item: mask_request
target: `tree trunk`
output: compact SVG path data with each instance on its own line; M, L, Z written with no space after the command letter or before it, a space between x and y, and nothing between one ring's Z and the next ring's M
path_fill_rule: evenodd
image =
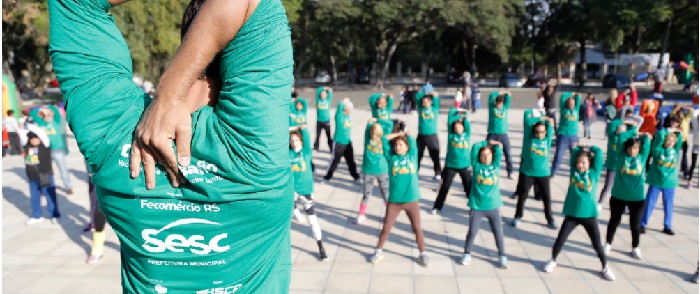
M659 59L657 66L657 68L661 68L663 64L663 58L666 52L668 45L669 37L671 30L673 19L673 17L671 17L668 22L666 28L665 32Z
M397 40L391 44L384 59L384 63L381 68L381 71L382 87L384 83L389 69L390 63L390 62L397 47L399 40Z
M332 49L330 49L330 55L329 53L331 66L332 72L332 83L335 87L336 84L337 78L337 70L335 57L332 51Z
M585 84L587 77L587 73L586 52L586 38L584 35L579 42L580 42L580 58L581 62L580 64L581 74L579 82L579 87L583 87Z
M476 57L475 59L476 54L476 50L478 46L472 43L469 49L470 51L470 71L472 74L472 76L475 76L476 72L475 71L476 66L475 63Z
M471 73L469 74L473 74L470 61L470 48L466 40L463 40L462 43L462 47L464 55L465 61L465 69Z

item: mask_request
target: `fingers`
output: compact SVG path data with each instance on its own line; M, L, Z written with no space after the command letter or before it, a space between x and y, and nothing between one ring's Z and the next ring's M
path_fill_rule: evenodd
M182 166L188 166L190 163L190 153L191 141L192 133L191 126L188 122L188 124L182 124L180 128L176 129L176 147L178 159L178 163ZM175 164L173 167L177 167ZM302 126L305 127L305 124Z
M133 141L130 153L130 176L132 179L137 177L140 172L141 168L140 168L142 160L141 152L141 148L137 141Z
M142 152L142 157L141 155L143 166L146 185L146 188L150 190L155 188L155 157L152 150L141 143L138 144L143 147Z

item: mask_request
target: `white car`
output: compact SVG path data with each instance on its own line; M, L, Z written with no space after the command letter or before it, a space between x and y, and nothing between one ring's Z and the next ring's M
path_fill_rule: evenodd
M327 70L321 70L316 74L315 78L315 82L321 84L326 84L331 82L332 80L331 76L330 75Z

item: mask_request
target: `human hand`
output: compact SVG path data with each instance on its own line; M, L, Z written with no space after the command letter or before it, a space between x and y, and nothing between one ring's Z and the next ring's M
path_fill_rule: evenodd
M156 99L148 106L136 128L134 140L132 144L130 160L130 176L135 179L140 172L140 164L143 163L146 186L149 190L155 188L155 164L160 163L166 170L173 186L177 187L187 181L179 170L178 165L186 166L190 164L191 127L191 119L190 112L184 101ZM171 146L174 139L177 151L177 156Z

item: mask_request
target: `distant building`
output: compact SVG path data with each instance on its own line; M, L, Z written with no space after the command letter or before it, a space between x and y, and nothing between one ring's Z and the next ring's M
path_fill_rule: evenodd
M632 76L645 72L651 72L655 71L659 61L660 53L649 53L627 54L606 52L599 47L595 48L587 48L586 54L587 72L587 77L596 79L601 78L607 74L622 74ZM580 54L578 49L573 55L575 64L580 64ZM663 58L662 66L666 67L669 63L670 58L667 52ZM570 69L563 70L568 73Z

